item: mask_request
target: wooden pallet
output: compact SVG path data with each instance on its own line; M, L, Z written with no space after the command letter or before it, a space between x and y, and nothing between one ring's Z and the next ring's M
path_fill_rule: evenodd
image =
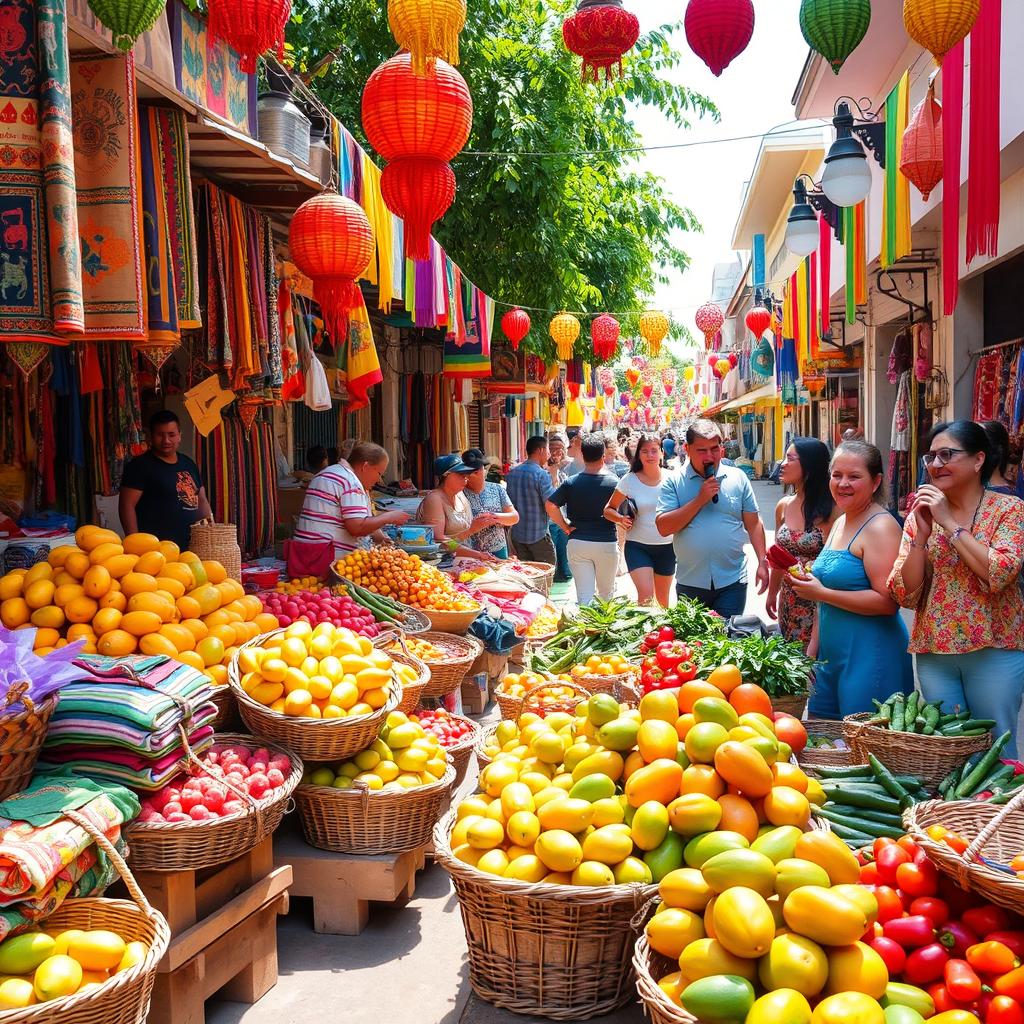
M218 992L224 999L253 1004L276 984L278 975L276 917L287 912L292 873L287 865L274 867L272 838L268 838L254 850L219 867L197 871L139 871L134 874L148 899L167 919L173 935L166 954L159 965L148 1018L149 1024L205 1024L205 1001Z
M387 902L402 905L414 896L417 872L425 865L424 848L399 854L376 856L354 856L321 850L306 843L300 833L288 829L277 832L274 842L274 863L279 867L290 866L293 873L290 895L309 897L313 899L314 929L317 933L358 935L367 926L370 902Z

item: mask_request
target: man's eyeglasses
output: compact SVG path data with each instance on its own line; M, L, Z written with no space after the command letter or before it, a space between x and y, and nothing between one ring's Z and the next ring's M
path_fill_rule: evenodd
M926 466L930 466L936 463L944 465L952 461L955 455L965 453L964 449L945 447L932 452L925 453L922 457L922 461Z

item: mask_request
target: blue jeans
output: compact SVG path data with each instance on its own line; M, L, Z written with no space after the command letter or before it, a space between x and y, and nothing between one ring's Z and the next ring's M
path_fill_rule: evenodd
M552 522L549 528L550 535L555 548L556 558L555 574L559 579L572 580L572 575L567 554L568 535Z
M973 717L994 720L993 734L997 736L1008 730L1012 737L1001 753L1004 758L1017 758L1016 730L1024 689L1024 651L993 648L988 648L968 653L955 655L926 653L913 655L921 691L926 700L942 701L944 711L970 710Z
M707 589L680 584L676 585L677 595L696 599L713 611L726 618L736 615L742 615L745 607L747 590L747 581L738 581L724 587Z

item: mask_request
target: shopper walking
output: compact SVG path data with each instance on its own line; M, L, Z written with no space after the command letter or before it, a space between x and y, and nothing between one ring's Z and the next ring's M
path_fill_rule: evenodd
M1003 756L1016 758L1015 734L1024 688L1024 601L1018 584L1024 555L1024 502L985 487L996 461L983 428L977 423L964 420L938 424L931 433L923 460L930 482L918 488L905 525L899 553L888 582L894 600L916 612L910 645L924 699L941 700L946 711L970 709L973 717L996 720L996 732L1010 731L1011 740Z
M913 687L912 665L907 649L908 634L895 601L890 594L887 580L899 548L900 526L885 506L884 481L881 453L875 446L861 440L849 440L838 446L831 462L830 489L839 514L826 543L806 578L793 577L791 585L801 599L818 603L816 627L807 653L819 660L808 706L809 715L832 719L873 709L872 700L885 700L893 691L909 692Z
M825 443L813 438L796 438L788 448L780 471L780 483L795 488L795 493L780 500L775 509L775 543L803 563L812 563L821 552L837 514L830 489L829 451ZM792 577L789 572L771 567L766 609L770 617L777 618L782 635L788 640L800 643L806 651L811 641L815 615L815 603L798 597L791 584Z
M585 463L581 451L583 436L582 432L578 431L574 434L570 435L567 448L568 465L564 468L567 477L573 476L585 470Z
M656 434L640 435L630 472L620 480L605 509L604 516L626 532L624 551L626 565L637 591L638 604L645 605L655 599L663 607L668 607L676 559L671 537L663 537L657 529L656 518L665 474L661 467L661 444Z
M550 521L544 504L555 489L547 465L549 457L548 441L542 436L535 436L528 439L526 446L527 458L507 474L506 481L509 496L519 516L518 522L511 528L510 535L514 549L520 559L545 563L554 566L556 562L555 550L549 531Z
M568 536L568 559L576 583L578 604L589 604L596 594L605 599L613 597L618 560L615 527L603 514L619 480L604 467L605 439L601 434L589 434L582 441L581 451L585 464L584 472L570 478L551 494L546 503L547 514Z
M424 497L417 510L416 521L432 528L434 541L443 545L454 555L487 561L496 559L489 551L476 550L471 543L472 537L493 524L488 517L476 521L469 500L465 494L469 477L476 471L476 467L466 465L459 454L448 454L436 459L433 467L437 485Z
M1001 422L993 420L982 423L993 457L993 467L986 485L988 489L1002 494L1018 496L1017 487L1008 477L1010 462L1010 438L1007 429ZM1019 474L1019 465L1016 470Z
M742 614L745 606L747 581L744 545L748 537L757 558L756 576L759 594L767 590L769 579L765 561L766 539L752 487L745 473L723 463L724 449L719 427L711 420L701 419L694 422L686 431L687 459L679 471L668 474L663 484L656 517L657 530L664 537L674 537L677 589L678 595L698 599L709 608L726 617Z
M466 495L473 514L473 526L480 529L471 536L470 544L475 550L487 552L502 560L508 559L508 543L506 530L518 522L519 517L504 486L498 482L487 481L487 463L478 449L472 449L463 453L462 462L474 470L467 478Z
M549 434L549 451L548 470L552 480L552 486L556 488L567 478L570 461L567 454L568 440L562 433ZM566 582L572 580L572 574L568 563L567 550L568 537L555 523L551 523L549 529L556 556L554 582Z

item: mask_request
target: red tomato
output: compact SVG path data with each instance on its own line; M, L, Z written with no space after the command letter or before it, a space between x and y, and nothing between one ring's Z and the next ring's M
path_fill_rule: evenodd
M933 896L922 896L913 900L908 910L911 915L921 915L929 918L938 926L942 925L950 918L949 909L945 901Z
M1008 996L1000 995L994 995L985 1009L984 1024L1024 1024L1024 1010L1017 1001Z
M974 969L966 960L952 959L945 964L943 976L947 990L953 999L962 1004L973 1002L981 995L981 981Z
M916 856L921 850L910 835L904 835L897 841L897 845L912 857Z
M863 865L860 874L860 884L867 885L879 885L880 879L878 868L876 862L871 862Z
M963 922L979 935L987 937L990 932L1005 930L1010 928L1011 924L1009 916L1005 910L992 904L987 904L965 911L962 915Z
M874 894L879 905L878 921L885 922L904 917L904 908L899 895L895 889L886 885L877 885L874 889Z
M910 854L897 845L893 845L880 849L876 856L876 863L878 867L879 876L886 885L895 887L897 883L896 873L899 866L911 862Z
M898 866L896 872L896 881L901 890L912 897L933 896L936 891L938 883L938 872L934 865L928 860L923 863L905 863Z

